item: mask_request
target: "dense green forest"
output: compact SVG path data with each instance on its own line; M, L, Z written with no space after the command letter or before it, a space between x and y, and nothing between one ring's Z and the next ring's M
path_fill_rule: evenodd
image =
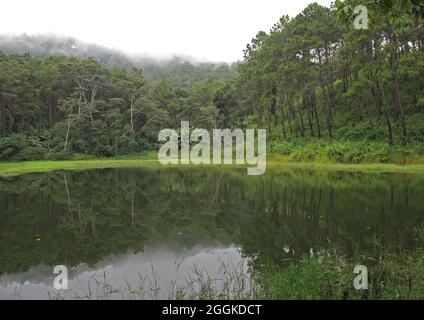
M0 161L73 158L80 154L104 157L133 154L157 149L157 133L164 128L178 128L181 120L189 120L192 126L208 129L223 127L267 128L269 152L298 160L332 159L343 162L399 161L424 155L424 35L422 2L413 0L384 1L368 5L369 29L355 29L353 8L361 1L346 0L337 2L332 9L312 3L294 18L283 16L268 33L260 31L244 51L244 60L236 64L195 63L178 57L163 62L131 58L117 52L96 46L83 45L75 40L23 37L17 38L1 37L0 45Z

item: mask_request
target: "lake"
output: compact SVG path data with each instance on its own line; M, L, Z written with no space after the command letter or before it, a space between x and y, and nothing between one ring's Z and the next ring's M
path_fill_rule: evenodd
M0 178L0 299L56 298L139 299L155 299L178 296L182 287L188 295L206 280L226 289L241 285L245 291L250 291L249 276L261 262L272 261L282 266L293 263L305 256L334 251L346 256L358 254L373 257L384 249L394 252L407 252L420 246L418 234L424 230L424 176L418 174L370 173L296 169L268 169L264 176L247 176L244 168L168 168L109 169L76 171L57 171ZM69 290L55 290L53 286L53 268L57 265L68 266Z

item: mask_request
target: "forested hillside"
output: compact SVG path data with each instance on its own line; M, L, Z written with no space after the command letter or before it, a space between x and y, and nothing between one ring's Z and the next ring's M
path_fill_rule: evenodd
M82 59L60 56L36 57L29 55L9 55L0 53L0 133L2 137L0 144L0 160L18 160L71 157L71 153L93 154L97 156L109 156L140 152L154 149L157 142L157 132L162 128L179 126L179 119L189 119L200 126L210 126L210 122L218 112L219 96L224 94L226 87L222 81L210 79L195 82L188 88L174 87L165 80L151 85L142 77L142 70L135 68L131 71L117 67L107 68L94 59Z
M260 126L266 126L271 134L274 130L286 140L296 137L302 140L314 139L360 141L362 145L350 146L350 150L360 148L366 143L386 141L381 147L385 149L393 145L420 144L424 141L424 49L423 45L424 35L421 7L407 7L407 3L412 4L416 1L387 1L382 4L369 5L369 29L355 29L353 23L355 16L352 9L361 1L338 1L333 10L314 4L309 5L302 13L293 19L283 16L269 33L259 32L245 51L245 61L240 67L240 88L244 93L244 105L252 106L251 112ZM331 155L345 161L361 161L361 155L354 150L348 156L349 151L342 147L326 150Z
M335 9L312 4L295 18L284 16L267 32L260 31L244 51L244 60L236 67L223 64L194 64L177 58L164 63L143 64L113 51L103 51L96 47L81 48L73 42L60 49L57 44L28 47L18 41L0 41L0 93L0 160L57 159L70 158L78 154L105 156L131 154L156 149L158 130L169 127L178 128L181 120L189 120L192 126L210 129L220 127L259 127L268 129L269 151L296 160L332 159L343 162L399 161L424 155L424 30L420 2L401 0L368 5L369 28L357 30L353 26L354 14L352 9L359 1L337 1ZM68 48L76 50L79 54L72 54Z
M48 35L29 36L24 34L19 36L10 36L0 35L0 51L7 53L23 54L28 53L35 56L44 57L52 55L58 56L59 55L77 57L81 59L94 58L107 68L120 67L129 70L133 68L142 68L144 77L150 82L157 82L165 79L176 86L183 87L189 87L196 81L208 79L224 80L228 80L235 75L236 62L230 65L226 63L222 63L200 62L190 57L176 56L169 58L154 59L154 58L142 56L129 56L119 51L92 44L87 44L70 37L65 38Z

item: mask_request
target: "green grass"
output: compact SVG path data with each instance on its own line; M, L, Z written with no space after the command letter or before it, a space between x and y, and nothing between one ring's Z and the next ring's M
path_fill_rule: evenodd
M323 299L337 300L368 299L374 300L393 299L424 299L424 255L422 249L412 253L396 255L392 254L386 254L379 257L365 257L361 256L351 259L346 259L335 254L310 257L306 257L296 264L281 266L271 263L263 265L257 273L257 281L261 288L258 298L279 300L298 299L318 300ZM353 285L354 278L358 275L353 272L356 265L365 265L368 270L368 290L356 290Z
M145 157L137 158L134 156L130 158L96 159L86 160L60 160L54 161L48 160L17 162L0 162L0 176L12 176L25 173L38 172L43 172L57 170L76 170L91 169L112 168L163 167L157 160L151 157ZM270 156L271 160L267 160L267 172L271 171L276 172L297 169L343 171L385 172L414 173L424 173L424 164L410 164L406 165L374 163L368 164L352 164L309 162L294 162L280 157ZM217 167L213 165L204 165L204 167ZM177 167L183 167L183 165L177 165ZM226 165L220 165L223 167L229 167ZM198 166L189 165L194 167Z
M324 170L335 171L378 172L409 173L424 173L424 164L410 164L406 165L373 163L367 164L347 164L337 163L327 162L329 163L321 162L295 162L282 159L278 160L267 160L267 170L277 171L291 168L296 169Z
M0 176L10 176L33 172L43 172L57 170L79 170L88 169L111 168L126 168L147 167L158 166L159 164L157 160L141 159L129 159L125 160L119 159L97 159L95 160L75 160L53 161L33 161L10 163L0 163Z

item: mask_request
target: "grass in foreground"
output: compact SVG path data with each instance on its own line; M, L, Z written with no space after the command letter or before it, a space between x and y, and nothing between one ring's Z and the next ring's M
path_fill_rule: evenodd
M373 300L394 299L424 299L424 255L421 249L410 255L388 255L377 258L367 257L360 257L350 260L334 255L319 257L306 257L297 264L292 264L285 267L281 267L271 264L262 267L257 280L261 287L259 298L272 299L332 299L336 300L367 299ZM368 290L356 290L353 285L354 278L357 276L353 271L356 265L365 265L368 269Z
M281 266L271 263L266 263L250 274L241 265L233 266L222 264L217 274L211 275L198 268L194 267L182 286L175 283L166 291L158 285L158 274L153 270L151 277L140 277L140 282L121 288L113 287L108 280L106 274L96 278L78 293L69 292L66 297L54 291L48 293L49 299L86 299L90 300L105 299L159 299L163 298L181 300L227 300L240 299L255 300L259 299L276 300L390 300L424 299L424 253L421 249L409 254L403 254L399 255L387 254L377 258L360 256L353 259L347 259L336 254L325 253L318 255L305 257L299 262ZM366 266L368 270L368 290L356 290L353 285L354 279L357 275L353 272L355 266L360 264Z

